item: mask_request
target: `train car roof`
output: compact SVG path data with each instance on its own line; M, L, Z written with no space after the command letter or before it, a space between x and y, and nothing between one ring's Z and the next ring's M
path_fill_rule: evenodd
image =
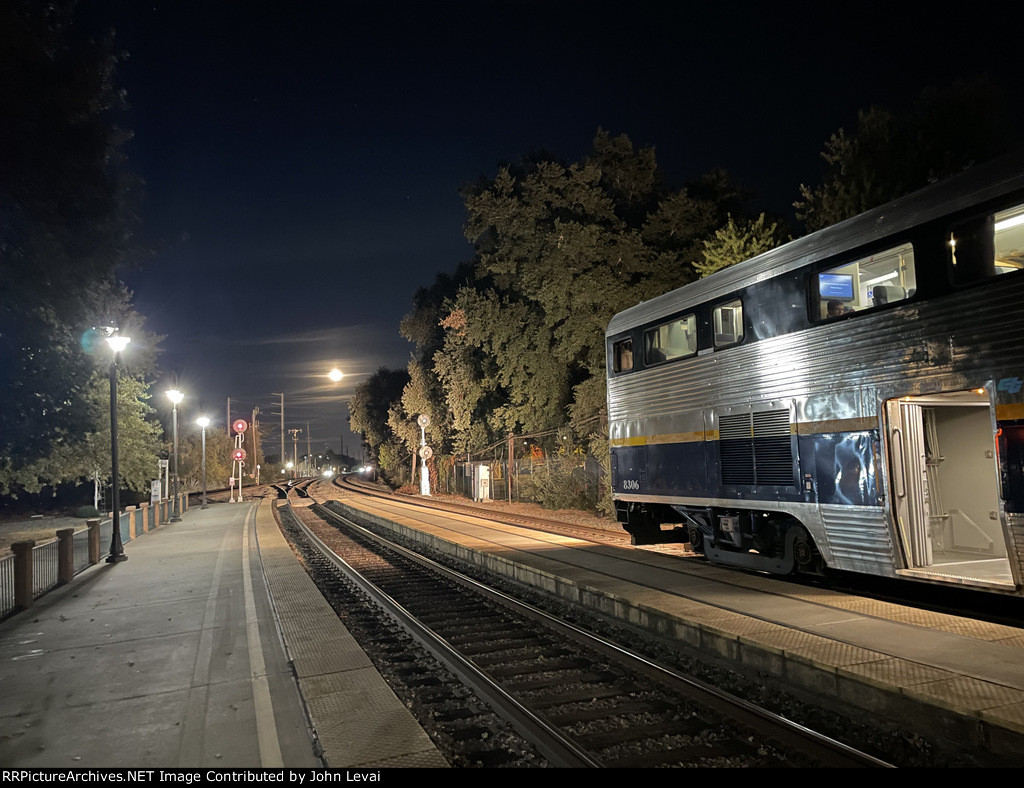
M654 321L663 316L716 299L755 283L881 239L957 211L979 205L1013 191L1024 189L1024 152L981 165L894 201L795 240L620 312L612 318L605 333L609 336Z

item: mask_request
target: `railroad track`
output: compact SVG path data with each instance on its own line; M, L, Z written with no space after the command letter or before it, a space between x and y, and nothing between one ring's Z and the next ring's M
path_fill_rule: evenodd
M456 732L441 730L437 735L451 747L449 758L476 763L501 762L500 754L482 755L489 737L494 746L521 759L540 758L545 764L574 767L721 766L885 766L881 761L664 667L420 555L319 504L286 508L281 516L285 532L301 552L329 600L339 582L350 585L384 611L404 637L428 652L445 676L416 680L447 688L437 696L445 711L427 710L428 725L442 718L454 721ZM293 499L308 496L304 484L280 491ZM465 696L468 711L453 711L452 700ZM487 723L476 721L481 703L489 709ZM423 665L423 659L404 655L399 659Z
M591 527L574 525L565 521L516 513L511 513L492 510L482 507L448 501L443 502L417 496L415 500L416 505L438 510L464 513L514 525L525 525L538 530L570 536L589 541L595 541L595 529ZM332 479L332 484L340 489L364 495L390 500L409 500L407 496L398 495L375 484L368 483L351 476L343 476ZM606 544L619 545L629 545L632 538L619 527L600 531L599 541ZM671 532L665 532L664 537L668 544L671 540Z

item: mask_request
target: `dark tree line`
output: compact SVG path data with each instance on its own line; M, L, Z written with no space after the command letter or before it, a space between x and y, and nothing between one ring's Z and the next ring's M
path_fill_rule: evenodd
M136 406L124 425L126 480L136 488L146 484L133 470L143 464L136 451L155 457L159 447L144 377L154 369L156 340L146 333L116 272L138 256L134 239L141 185L126 168L122 147L131 135L110 120L125 99L115 82L122 56L111 37L99 41L83 37L75 27L75 3L11 0L0 5L0 95L5 103L0 116L0 403L0 495L39 491L45 485L91 477L96 469L96 454L104 429L109 437L109 409L101 406L110 355L93 327L116 326L133 338L132 353L126 353L126 374L134 379L123 392L134 392Z

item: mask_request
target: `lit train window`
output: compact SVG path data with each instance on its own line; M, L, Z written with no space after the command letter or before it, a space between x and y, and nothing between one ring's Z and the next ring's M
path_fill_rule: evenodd
M633 366L632 339L624 339L613 344L613 368L615 372L622 372L631 370Z
M713 312L713 317L715 341L715 346L720 347L737 343L741 341L744 335L742 302L738 299L716 307Z
M995 214L994 234L995 238L995 274L1007 273L1024 268L1024 206L1018 206L1010 210Z
M829 269L819 272L814 281L816 301L818 313L812 316L816 319L830 319L904 300L910 297L916 291L916 282L913 246L908 243Z
M696 319L694 315L689 315L682 318L645 331L644 336L645 364L654 364L694 355L697 351L697 332Z

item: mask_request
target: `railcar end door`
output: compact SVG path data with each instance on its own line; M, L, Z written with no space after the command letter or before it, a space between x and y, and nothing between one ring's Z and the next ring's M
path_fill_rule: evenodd
M1005 537L1005 518L1001 503L992 405L987 390L976 390L903 397L885 402L885 407L892 510L907 567L899 573L954 583L998 587L1013 586Z

